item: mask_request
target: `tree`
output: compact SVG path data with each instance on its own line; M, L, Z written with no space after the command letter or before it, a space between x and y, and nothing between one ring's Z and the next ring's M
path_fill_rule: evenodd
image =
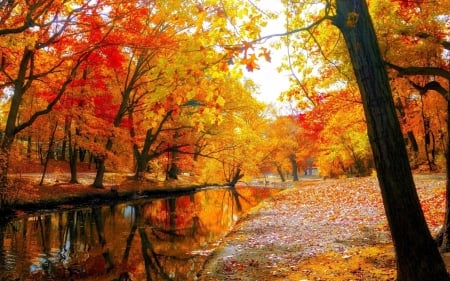
M343 0L338 0L334 2L326 1L322 14L317 16L304 27L289 30L281 35L288 35L306 31L315 41L314 31L319 24L329 19L341 32L345 41L361 96L368 127L368 134L386 213L388 220L397 256L398 280L450 280L442 259L427 227L415 187L399 122L396 113L386 68L379 48L378 42L368 9L366 1L362 0L351 1ZM299 5L295 11L299 15L308 9L302 10L303 6Z
M297 116L293 114L294 115L280 116L276 116L274 120L269 122L269 126L265 129L263 145L260 149L267 152L264 158L263 165L274 165L282 181L285 181L284 172L290 170L293 181L298 181L298 169L306 167L299 164L304 162L309 155L303 155L311 150L307 149L309 145L302 134L303 128L299 127L297 121Z
M322 102L316 104L309 114L308 118L299 124L305 127L309 124L315 124L319 123L321 128L315 140L320 143L316 153L317 163L321 175L328 176L353 175L358 176L365 176L370 173L371 161L369 142L367 136L367 128L362 105L360 99L355 99L349 89L343 89L339 91L331 91L324 95Z
M3 90L7 90L11 93L8 114L0 145L0 210L5 206L8 184L8 170L10 158L10 150L16 135L33 124L37 118L50 112L66 91L84 60L95 47L97 42L93 41L88 45L80 38L92 31L89 26L74 28L74 24L83 13L88 13L97 9L101 4L92 5L88 1L81 6L76 8L49 0L41 0L33 2L17 1L5 3L0 23L0 42L2 49L0 75L4 81ZM33 93L37 95L45 95L49 98L47 104L43 107L35 109L28 119L18 123L18 114L24 97ZM96 39L101 41L102 37Z
M422 121L425 125L430 121L430 126L420 128L423 133L422 143L425 148L426 157L428 157L430 168L434 168L433 157L434 153L440 150L427 147L428 140L432 145L433 135L443 143L441 151L445 152L447 177L446 198L447 206L444 226L438 236L437 241L442 252L450 252L450 239L448 239L450 232L450 203L450 171L450 160L448 151L449 139L449 123L436 126L432 124L440 123L443 118L439 119L439 112L436 108L440 105L447 108L444 116L449 114L449 90L450 76L448 60L448 53L450 49L450 44L448 40L448 12L450 5L449 1L440 1L432 3L424 1L399 1L393 5L380 4L375 6L375 14L391 15L387 19L395 19L396 24L391 28L386 28L386 23L380 24L377 29L383 34L381 42L385 59L393 77L394 87L398 87L399 81L409 86L409 92L416 96L416 100L420 96L420 104L424 105L421 109L422 113L432 112L432 114L423 114ZM438 93L443 97L440 102L426 103L432 97ZM401 21L396 19L401 17ZM404 60L407 55L408 60Z
M202 125L204 134L202 138L202 148L198 147L198 164L204 167L201 171L200 178L206 182L211 182L211 175L215 175L212 179L219 179L226 182L230 186L234 187L238 181L245 179L249 179L260 174L259 166L264 156L264 152L259 149L264 142L263 137L263 133L266 126L266 120L260 116L264 105L255 100L251 95L252 85L247 81L243 84L233 77L229 77L226 81L227 89L224 88L223 99L224 103L219 113L217 122L206 123Z
M448 47L448 41L445 37L449 30L446 26L448 12L450 5L445 1L439 1L435 3L431 3L424 1L398 1L392 2L386 1L371 5L371 10L374 16L382 15L385 19L375 23L384 59L388 64L391 83L396 103L403 102L406 115L401 116L404 127L409 135L416 137L418 147L416 163L421 165L424 161L430 169L436 169L435 156L445 150L439 150L440 146L433 147L432 136L436 136L438 131L446 131L444 124L438 119L442 117L435 106L441 105L446 106L444 100L433 102L428 101L435 95L431 91L440 93L445 99L447 95L445 74L449 68L445 52ZM407 113L414 109L412 105L417 105L416 118L411 120Z
M398 280L450 280L442 259L435 245L425 221L420 205L410 167L407 154L395 109L386 69L379 49L377 39L365 1L356 1L352 3L344 0L336 0L336 15L332 21L341 31L346 42L361 95L367 121L369 138L373 153L386 213L391 231L397 258Z

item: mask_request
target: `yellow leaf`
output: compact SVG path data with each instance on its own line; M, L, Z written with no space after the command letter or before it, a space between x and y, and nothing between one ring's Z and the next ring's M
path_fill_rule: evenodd
M219 96L216 100L217 105L220 105L218 106L223 107L225 103L225 101L222 96Z

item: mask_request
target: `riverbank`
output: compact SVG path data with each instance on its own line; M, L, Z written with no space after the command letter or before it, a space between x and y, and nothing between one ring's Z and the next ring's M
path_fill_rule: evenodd
M209 257L202 271L199 275L199 280L333 280L363 280L367 281L396 280L395 256L376 177L302 182L294 188L283 191L260 204L238 222L233 231L229 233L222 243ZM428 224L434 235L443 223L444 213L445 177L441 175L416 176L417 188ZM444 259L449 259L445 254Z
M20 196L13 204L13 209L17 211L33 211L45 209L53 209L61 207L67 208L74 206L108 203L114 203L129 200L147 197L157 198L166 197L172 195L179 195L192 193L208 186L202 185L188 184L184 185L172 183L169 185L163 185L155 183L147 183L149 182L140 183L133 180L129 180L117 185L107 185L103 188L94 188L88 185L74 184L56 184L51 186L33 187L32 196Z
M78 167L78 183L70 184L70 174L64 171L68 171L68 164L63 161L50 161L47 172L41 185L39 185L42 175L42 167L39 163L31 162L25 164L19 172L10 173L11 188L8 195L11 205L11 209L3 214L0 220L7 220L15 216L20 216L24 213L61 208L70 208L79 206L107 204L148 197L158 198L192 193L212 185L212 183L199 183L194 176L180 176L178 180L162 180L157 177L150 177L142 181L133 180L131 173L121 173L109 172L104 175L104 188L96 188L92 187L95 177L95 169L86 163L80 163Z
M79 183L74 184L68 183L69 175L60 173L49 173L44 185L38 186L39 175L31 173L21 175L19 180L16 176L11 198L12 202L11 216L19 216L23 213L60 208L70 208L78 206L97 205L106 203L113 204L118 202L148 197L157 198L167 197L173 195L178 195L189 194L211 186L213 184L202 184L196 183L194 178L190 177L181 177L177 180L156 181L146 180L137 182L129 175L125 174L107 173L105 177L105 184L104 188L95 188L91 186L95 175L94 173L84 172L79 174Z
M9 198L12 207L8 215L4 214L0 219L8 219L14 216L35 211L62 208L69 208L88 205L113 204L119 202L149 197L156 198L187 194L215 186L224 187L223 183L201 182L193 175L179 175L177 180L166 179L160 175L149 174L144 180L136 181L131 173L106 172L104 176L104 188L94 188L92 184L95 178L95 168L87 163L78 163L77 183L70 183L69 167L67 162L51 160L48 165L47 172L40 186L43 166L38 163L30 161L21 166L19 170L15 168L15 173L10 173L11 188L9 190ZM266 183L248 183L252 186L280 189L290 188L291 183L282 183L278 181ZM247 186L247 183L239 183Z

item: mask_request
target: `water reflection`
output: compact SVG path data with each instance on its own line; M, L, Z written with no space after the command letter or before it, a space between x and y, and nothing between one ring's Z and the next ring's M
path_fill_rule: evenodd
M240 215L263 199L274 194L276 190L244 188L232 189L211 189L184 196L161 199L142 199L112 206L100 206L38 214L10 222L5 225L0 225L0 280L64 280L68 279L99 280L193 280L203 263L209 250L213 248Z

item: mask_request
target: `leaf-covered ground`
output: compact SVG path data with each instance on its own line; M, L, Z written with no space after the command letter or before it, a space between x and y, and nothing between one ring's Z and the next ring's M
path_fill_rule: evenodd
M240 221L208 260L199 280L385 280L395 280L395 258L376 177L360 178L303 182L294 188L282 192L261 204ZM416 177L417 188L428 224L433 234L437 232L444 219L444 207L445 177L441 175L421 175Z

